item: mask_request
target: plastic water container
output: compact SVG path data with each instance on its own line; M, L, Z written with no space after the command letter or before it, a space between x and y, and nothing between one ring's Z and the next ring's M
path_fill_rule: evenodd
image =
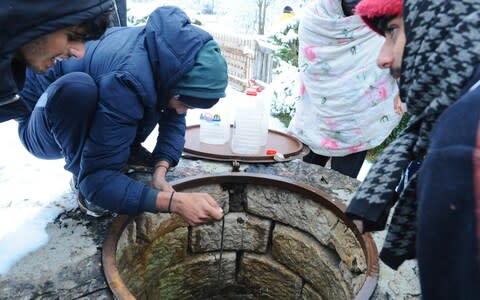
M257 96L257 101L259 101L258 105L263 105L263 107L261 106L257 109L263 110L262 119L261 132L262 136L260 144L265 147L268 141L269 120L271 103L272 93L272 89L268 87L264 88L256 84L255 80L250 80L251 89L255 89Z
M230 139L230 124L228 116L228 113L220 103L209 109L201 111L200 118L200 142L208 144L223 144L227 143Z
M255 155L261 154L262 146L266 145L266 140L268 133L268 128L266 128L264 123L265 113L264 104L261 97L258 97L258 91L254 88L249 88L243 96L243 98L236 101L237 106L234 117L234 123L231 142L231 151L236 154Z
M259 101L263 104L263 108L262 125L262 138L261 145L265 147L268 141L269 120L272 95L272 89L267 87L268 88L262 89L257 89L257 97L260 97Z

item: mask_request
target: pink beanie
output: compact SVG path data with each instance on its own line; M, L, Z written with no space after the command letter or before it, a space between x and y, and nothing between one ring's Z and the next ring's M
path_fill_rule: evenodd
M380 31L378 29L373 21L374 19L382 17L387 17L391 16L395 17L403 15L403 0L362 0L355 8L355 14L359 15L366 24L368 26L374 31L382 35L384 34Z

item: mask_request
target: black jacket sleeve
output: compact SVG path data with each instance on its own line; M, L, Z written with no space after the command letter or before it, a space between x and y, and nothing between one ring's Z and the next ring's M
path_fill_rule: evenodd
M29 110L22 99L17 95L16 95L8 102L6 101L7 104L4 104L0 106L0 123L3 122L13 119L19 118L23 117L29 113Z

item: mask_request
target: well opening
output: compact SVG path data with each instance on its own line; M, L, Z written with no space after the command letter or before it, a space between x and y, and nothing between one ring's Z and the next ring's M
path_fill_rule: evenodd
M134 218L119 216L114 220L103 250L104 269L110 288L118 299L325 299L369 299L375 289L378 277L378 260L376 247L370 235L361 235L355 225L344 216L344 206L320 190L279 177L244 173L233 173L216 176L194 177L175 182L176 191L200 191L210 193L224 209L225 216L223 221L191 228L177 215L146 213Z

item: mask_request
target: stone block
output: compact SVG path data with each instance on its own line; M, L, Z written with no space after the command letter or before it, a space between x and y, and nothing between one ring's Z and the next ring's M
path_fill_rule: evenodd
M150 243L148 247L144 247L143 251L138 253L131 259L123 264L122 268L119 268L123 280L132 293L137 296L143 293L145 287L151 279L153 277L160 272L172 265L181 262L187 256L188 236L188 229L185 227L180 227L175 230L157 238Z
M272 249L272 255L274 259L288 268L308 282L312 285L314 289L326 299L336 300L351 299L350 288L344 280L339 268L340 259L333 251L323 246L312 237L298 230L280 224L276 224L273 232Z
M255 299L273 299L277 300L282 299L300 299L302 284L302 279L298 276L279 263L267 256L249 253L245 253L242 258L238 278L239 283L244 285L255 294Z
M173 265L181 262L187 256L188 238L188 229L184 227L180 227L175 230L157 238L153 241L145 251L144 255L147 275L146 280L149 281L152 276L154 276L165 269Z
M343 222L339 220L339 221L334 227L331 231L331 243L342 260L348 267L351 271L357 273L361 273L366 272L367 268L367 264L366 259L360 244L356 238L352 230L349 229Z
M212 253L196 255L189 257L182 262L155 274L146 290L146 299L160 299L164 300L173 299L179 300L194 299L208 299L212 297L225 286L233 285L235 281L236 263L236 254L232 252L224 252L222 256L221 267L221 272L219 269L219 253Z
M245 213L230 213L225 215L224 238L224 250L249 251L260 253L266 252L268 242L270 238L270 232L271 220L262 219ZM213 251L219 250L221 245L221 238L222 222L219 221L212 224L203 225L192 228L190 243L192 252L195 253Z
M343 279L351 286L352 294L354 295L358 294L358 293L365 283L365 282L367 278L367 273L356 273L352 272L348 266L345 263L341 262L339 266Z
M312 286L307 283L307 284L304 285L302 291L302 300L323 300L322 296L315 291L312 287Z
M223 210L225 214L229 212L229 196L228 191L223 190L221 186L216 184L214 185L205 185L198 187L181 190L181 192L191 192L206 193L210 194L213 198Z
M176 214L162 213L155 214L151 213L144 213L136 217L135 221L137 229L137 243L142 244L148 244L150 243L159 236L164 234L175 230L180 227L187 227L188 225L183 219L183 218Z
M296 227L311 234L324 245L329 245L330 237L330 231L338 221L337 216L317 202L313 200L296 193L272 187L250 185L246 188L247 198L247 211L253 214L272 219L291 226Z
M136 242L136 222L130 222L125 228L120 237L117 243L116 258L116 262L120 271L123 269L130 264L130 263L134 258L138 250Z

